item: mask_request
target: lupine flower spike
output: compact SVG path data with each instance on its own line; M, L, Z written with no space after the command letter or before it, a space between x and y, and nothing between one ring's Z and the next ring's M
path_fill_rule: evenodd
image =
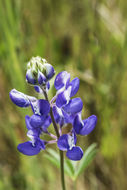
M20 107L31 107L33 113L34 114L30 116L26 115L25 120L27 130L27 135L30 139L30 141L27 141L18 145L18 150L22 153L26 155L31 156L38 154L40 151L45 149L47 144L51 144L52 142L56 142L58 147L61 151L66 151L66 156L71 160L77 161L81 159L83 155L83 150L78 146L76 146L77 140L76 135L88 135L96 127L97 118L94 114L86 119L82 120L82 115L81 117L83 107L83 103L80 97L73 98L79 90L79 85L80 81L77 77L70 81L70 75L67 71L63 71L58 74L55 79L54 84L56 90L56 94L49 103L48 96L48 91L50 88L50 79L52 79L55 74L55 71L52 65L45 60L38 56L39 57L34 57L28 62L26 76L26 82L31 85L33 85L34 89L39 93L43 94L46 99L38 99L35 97L27 95L14 89L10 91L10 98L14 104ZM54 134L49 133L48 128L52 122L59 126L59 128L57 132L57 136L53 135ZM62 134L62 128L70 123L72 124L72 128L70 132L66 134ZM44 133L48 135L52 138L55 139L48 142L42 139Z

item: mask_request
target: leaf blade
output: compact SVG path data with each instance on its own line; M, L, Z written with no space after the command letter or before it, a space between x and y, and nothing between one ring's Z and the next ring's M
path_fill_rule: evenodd
M47 152L50 153L45 155L45 156L52 164L58 168L60 168L60 159L59 155L56 151L52 149L48 149ZM64 170L67 175L72 178L74 175L74 171L70 162L68 161L70 160L65 159L64 166Z
M94 158L97 152L97 147L96 149L97 145L98 144L94 143L93 144L89 146L85 152L83 157L81 161L80 160L79 164L75 170L75 175L74 179L76 179L88 166Z

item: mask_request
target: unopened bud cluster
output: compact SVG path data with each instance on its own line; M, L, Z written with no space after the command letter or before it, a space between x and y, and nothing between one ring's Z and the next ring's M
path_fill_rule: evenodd
M38 56L36 57L32 57L30 61L28 62L27 66L26 81L31 84L34 85L46 85L47 82L54 76L55 72L53 66L50 64L44 59Z

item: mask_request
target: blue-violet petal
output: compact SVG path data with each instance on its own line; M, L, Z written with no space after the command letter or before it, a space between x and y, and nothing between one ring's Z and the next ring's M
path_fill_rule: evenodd
M74 129L77 134L80 134L81 129L83 128L84 124L81 118L81 115L79 114L78 113L75 117L73 125Z
M46 70L46 77L48 80L52 78L54 76L55 72L55 71L52 65L48 63L44 63L44 66Z
M70 114L74 114L80 112L81 111L83 107L83 103L81 99L82 98L72 98L74 99L70 100L68 104L63 107L64 111L65 111Z
M83 121L84 125L80 132L81 135L87 135L92 132L92 131L95 127L97 122L97 117L95 115L91 115L91 116L84 120Z
M66 156L71 160L76 161L81 160L82 156L83 156L83 152L81 148L77 146L78 147L73 147L72 149L67 151Z
M63 151L65 151L69 149L68 139L68 135L67 134L63 134L65 135L60 136L57 142L58 148Z
M38 100L38 105L40 112L40 114L45 115L47 115L49 113L50 109L50 105L48 101L43 99L39 99L41 100Z
M28 98L27 99L27 95L24 94L16 90L17 89L12 89L9 94L10 95L10 99L11 99L13 103L20 107L28 107L30 104L30 102Z
M34 77L31 69L28 69L26 73L26 81L31 84L33 84L33 85L37 83L36 79Z
M57 91L58 90L62 88L62 87L66 86L67 81L71 80L70 79L70 75L67 71L63 71L61 72L56 76L54 84Z
M36 145L34 147L31 141L27 141L27 142L22 143L17 146L17 148L19 151L20 152L26 155L31 156L35 155L39 153L41 149L41 147Z
M70 94L71 98L73 96L78 92L79 88L80 81L79 78L77 78L77 77L73 79L69 84L69 86L73 87L71 89L71 96Z
M43 116L33 114L30 118L30 125L34 128L41 127L45 119L45 117Z
M25 117L25 121L27 129L29 130L33 128L30 123L30 116L26 115Z
M42 85L46 83L46 78L42 72L38 71L38 82L41 86Z

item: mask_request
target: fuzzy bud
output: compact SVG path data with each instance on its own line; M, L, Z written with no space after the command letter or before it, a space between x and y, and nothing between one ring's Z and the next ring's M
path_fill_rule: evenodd
M48 63L47 62L46 60L38 56L36 57L32 57L30 61L29 61L27 65L26 80L29 83L35 85L39 84L40 85L46 85L46 82L52 78L54 76L55 72L53 66Z

